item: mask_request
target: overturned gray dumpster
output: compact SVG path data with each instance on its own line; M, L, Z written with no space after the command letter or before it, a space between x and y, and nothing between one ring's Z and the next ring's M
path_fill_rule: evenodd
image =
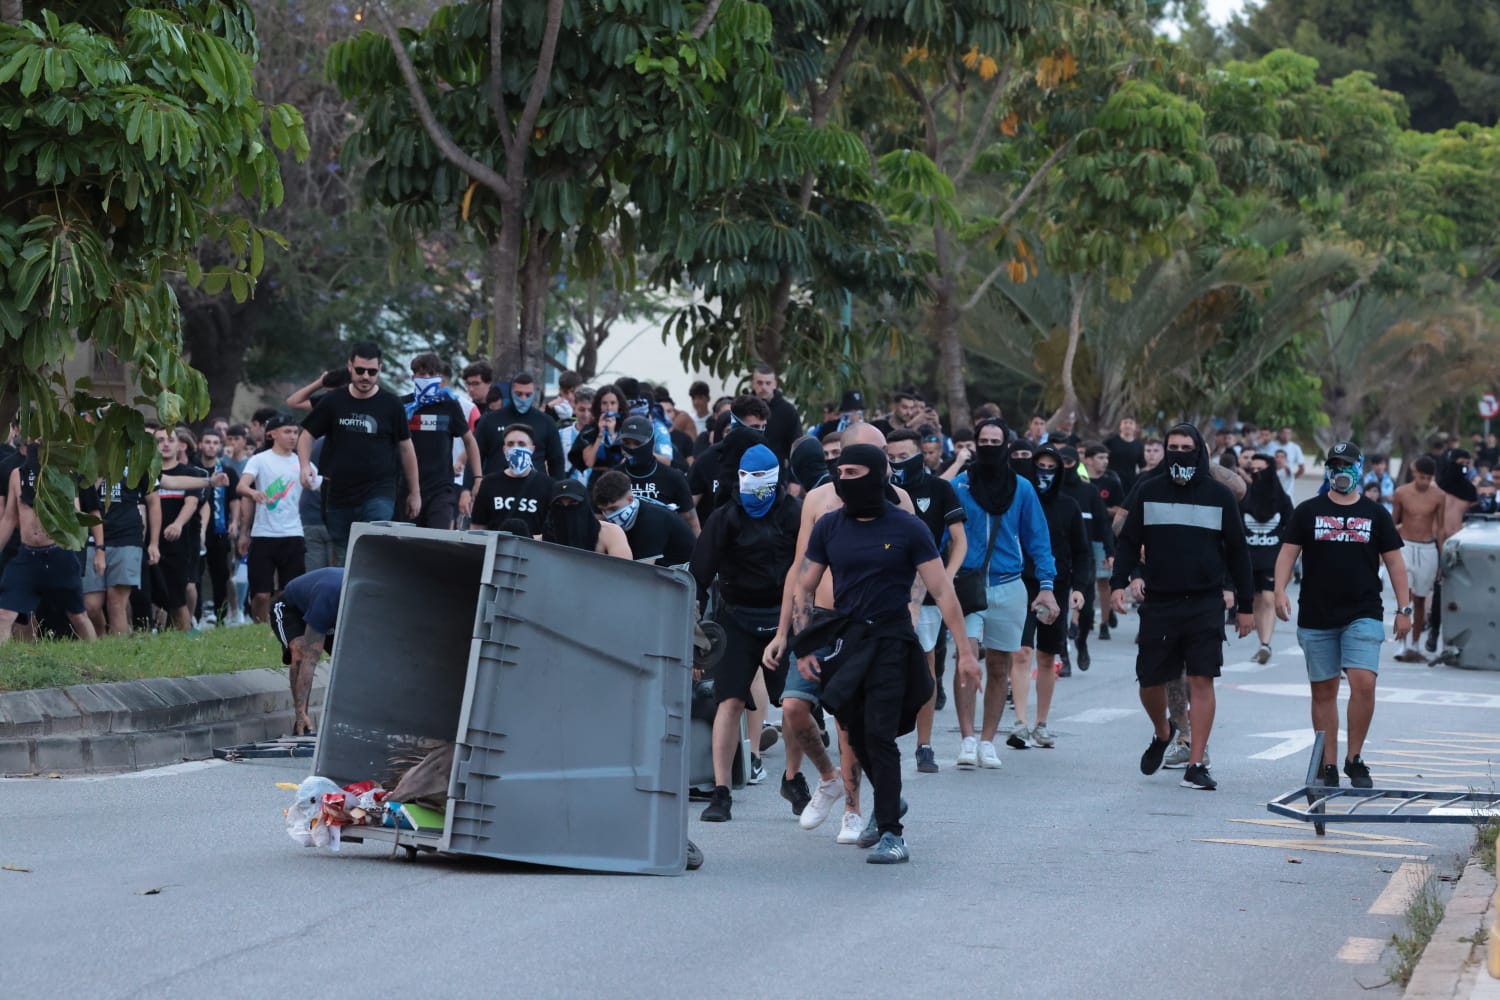
M1500 519L1467 519L1462 529L1446 541L1442 554L1442 636L1445 648L1444 662L1465 668L1500 669Z
M695 593L687 574L508 535L485 532L447 532L385 523L355 526L349 550L331 671L312 771L341 785L387 775L393 757L418 746L453 741L453 765L441 830L349 827L344 839L393 841L411 852L433 851L589 870L650 874L680 874L686 863L689 707Z

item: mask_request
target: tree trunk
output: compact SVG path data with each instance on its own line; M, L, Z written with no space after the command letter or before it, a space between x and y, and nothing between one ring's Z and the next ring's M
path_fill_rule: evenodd
M523 348L520 337L518 290L524 227L522 207L519 199L505 199L502 203L500 232L490 246L491 290L491 345L492 364L497 378L518 371L522 362Z
M1082 327L1082 312L1088 288L1088 279L1075 276L1070 280L1072 296L1067 346L1062 366L1061 377L1063 393L1061 404L1049 423L1049 427L1055 428L1061 418L1070 412L1075 413L1075 424L1078 402L1074 374L1074 368L1081 339Z
M931 333L939 346L939 379L945 399L950 423L953 428L970 426L972 422L967 396L964 354L958 325L959 312L956 300L956 276L952 274L952 249L945 228L937 223L934 227L934 241L937 278L934 288L935 296L930 312Z
M182 310L184 348L190 362L205 377L210 398L210 416L229 415L244 374L245 356L254 341L261 314L270 307L267 301L252 298L243 303L207 298Z
M544 379L542 371L545 355L547 303L550 294L551 272L551 252L554 242L552 235L533 230L527 242L527 252L521 274L521 365L531 371L540 382Z
M0 22L13 24L17 24L24 19L23 0L0 0Z

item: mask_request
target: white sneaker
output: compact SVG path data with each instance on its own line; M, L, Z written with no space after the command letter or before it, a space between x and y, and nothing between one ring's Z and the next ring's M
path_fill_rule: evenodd
M857 845L865 827L865 821L859 813L844 812L841 829L836 838L837 844L850 845Z
M976 737L970 736L963 739L961 743L961 747L956 760L956 766L962 768L974 768L977 764L977 758L978 742Z
M980 741L978 745L978 763L981 768L999 769L1003 766L992 741Z
M836 776L827 780L820 780L813 792L811 799L799 817L799 826L805 830L813 830L822 824L828 817L835 803L843 798L842 777Z

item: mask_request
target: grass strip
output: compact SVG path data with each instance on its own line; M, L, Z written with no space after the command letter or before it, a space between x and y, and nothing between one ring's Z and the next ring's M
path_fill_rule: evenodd
M6 645L0 660L0 692L161 677L176 677L280 666L280 647L266 625L210 629L195 637L173 631L156 634L136 633L125 636L107 636L92 644L70 639L48 639L33 643L14 641Z

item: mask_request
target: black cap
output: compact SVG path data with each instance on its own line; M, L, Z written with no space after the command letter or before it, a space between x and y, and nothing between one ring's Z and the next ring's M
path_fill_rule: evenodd
M555 485L554 494L550 502L555 503L559 500L572 500L586 505L590 502L586 489L582 483L576 480L570 479L559 482Z
M625 420L621 426L620 439L641 442L654 440L654 428L650 418L640 415L632 415Z
M295 426L296 422L290 417L284 414L278 413L265 420L264 428L267 433L278 429L285 426Z
M864 399L862 393L858 390L849 390L844 393L838 412L843 412L862 411L865 407Z
M1352 465L1362 462L1362 455L1357 445L1352 442L1346 441L1334 445L1329 451L1325 463L1330 463L1336 460Z

